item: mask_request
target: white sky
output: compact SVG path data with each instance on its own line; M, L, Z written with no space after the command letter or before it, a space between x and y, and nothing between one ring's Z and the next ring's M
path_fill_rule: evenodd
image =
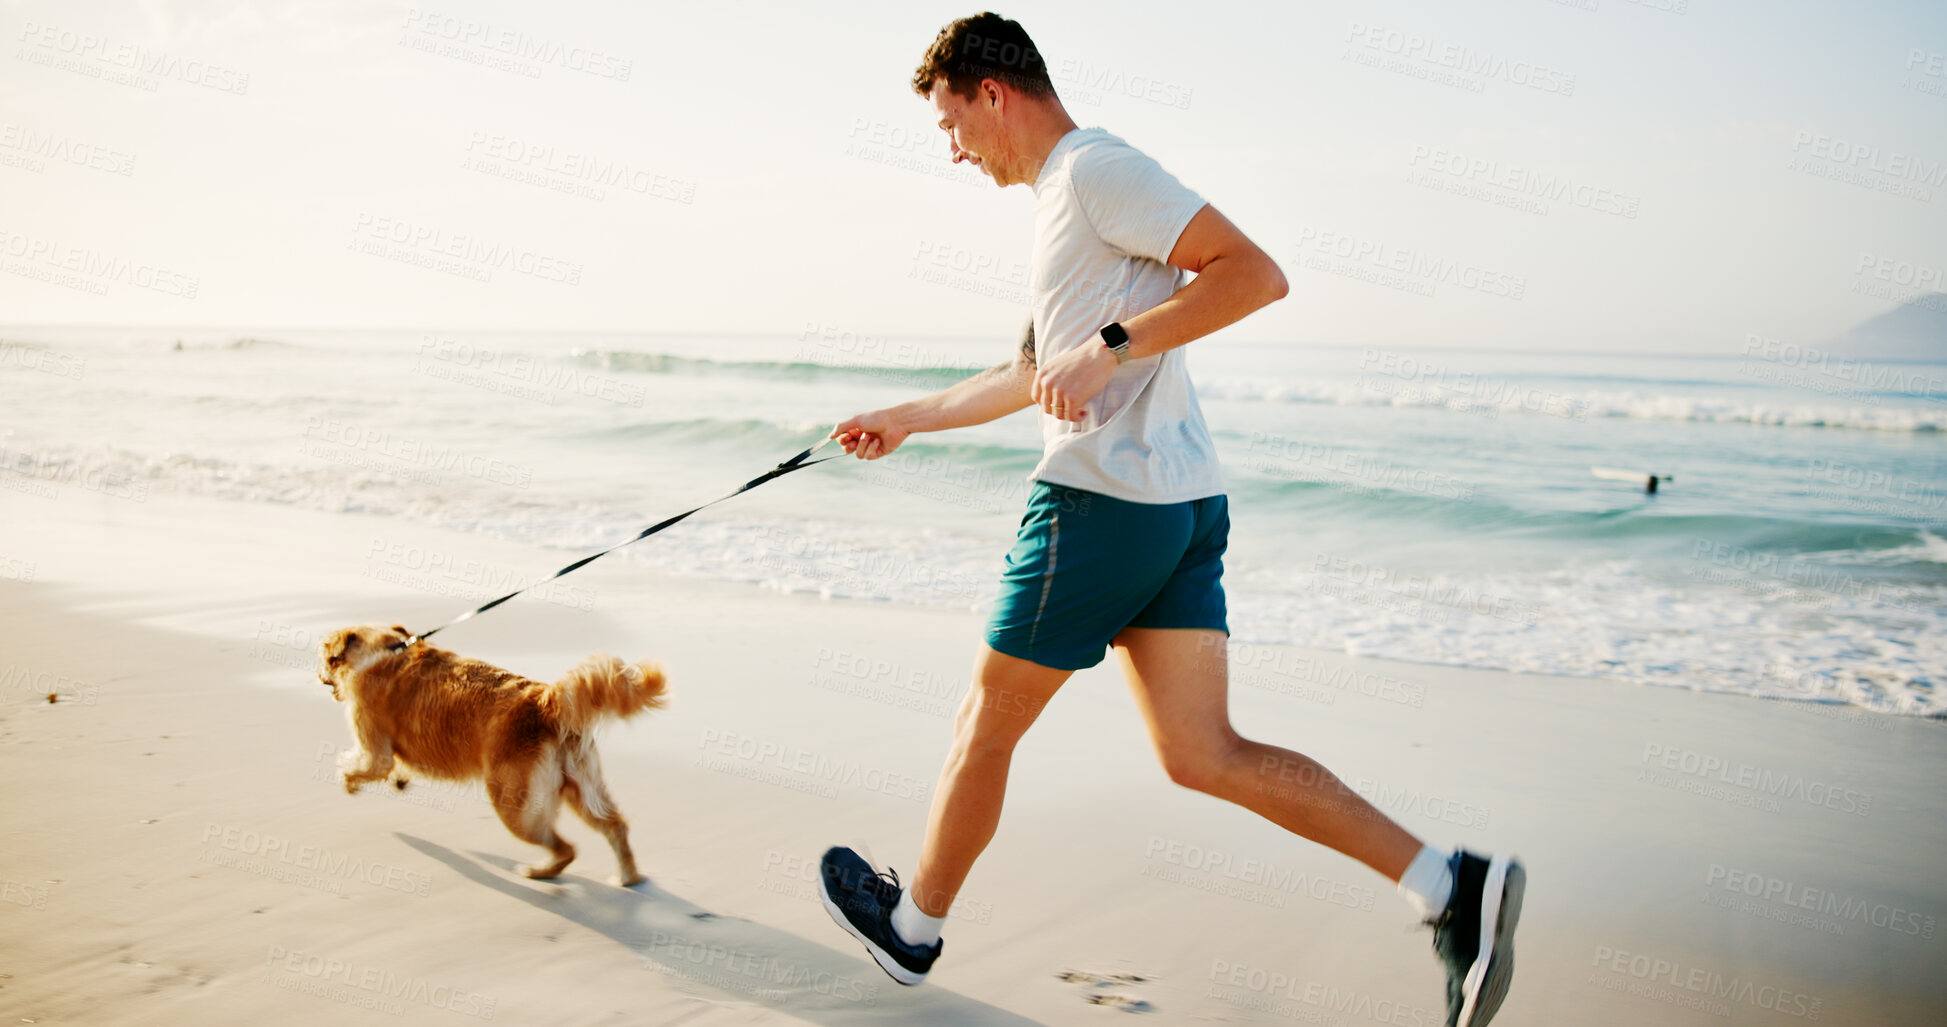
M936 3L721 3L65 2L0 1L0 323L489 329L798 334L812 324L886 336L1010 336L1026 312L1017 292L1030 240L1031 195L944 165L945 139L906 81L940 25L977 7ZM1748 335L1817 343L1919 291L1947 289L1947 4L1797 0L1018 3L1000 11L1023 22L1049 60L1073 117L1127 137L1223 210L1286 267L1293 296L1227 332L1236 341L1737 353ZM483 172L467 162L515 154L514 141L544 149L538 185ZM561 192L576 160L630 169L598 199ZM1550 178L1580 191L1522 211L1506 184ZM1418 77L1444 69L1426 56L1491 63L1459 86ZM1309 267L1327 236L1366 253L1329 271ZM411 263L472 247L463 277ZM555 55L489 67L506 40ZM1372 283L1413 262L1451 275ZM133 85L112 80L129 60L150 64ZM390 231L418 241L385 251Z

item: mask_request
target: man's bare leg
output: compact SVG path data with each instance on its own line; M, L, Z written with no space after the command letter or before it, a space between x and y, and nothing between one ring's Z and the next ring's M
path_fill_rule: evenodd
M972 866L992 838L999 821L1013 748L1071 672L1049 668L984 647L975 667L973 681L956 716L954 737L933 798L919 864L910 890L915 905L928 916L945 917Z
M1238 736L1228 715L1227 637L1215 630L1127 628L1115 638L1114 647L1163 766L1173 782L1241 805L1286 829L1362 862L1397 883L1423 844L1314 760L1295 752Z
M1221 631L1128 628L1113 643L1162 763L1173 781L1245 807L1291 831L1365 863L1401 887L1434 929L1434 950L1447 976L1448 1022L1477 1027L1491 1020L1508 994L1514 965L1513 935L1520 916L1527 875L1519 860L1505 855L1488 858L1460 850L1443 859L1308 757L1238 736L1230 724L1227 703L1227 638Z

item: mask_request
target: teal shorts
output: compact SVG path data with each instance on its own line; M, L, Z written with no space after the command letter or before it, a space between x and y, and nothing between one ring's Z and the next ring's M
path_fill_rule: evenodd
M1229 525L1225 495L1171 504L1135 503L1084 490L1035 481L1015 546L1008 554L1000 590L985 637L995 651L1056 669L1079 670L1099 664L1114 636L1126 627L1216 630L1227 634L1226 605L1220 578Z

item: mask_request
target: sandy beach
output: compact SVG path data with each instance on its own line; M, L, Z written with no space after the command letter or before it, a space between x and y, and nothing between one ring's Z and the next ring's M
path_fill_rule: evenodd
M1281 3L1137 6L1045 0L999 11L907 4L73 3L10 1L0 78L0 720L0 1025L1258 1025L1442 1027L1447 975L1418 909L1369 866L1169 779L1139 708L1157 710L1178 776L1236 796L1285 792L1276 816L1362 853L1438 905L1441 853L1518 856L1527 881L1510 988L1490 1027L1947 1026L1947 66L1947 3ZM555 825L579 855L556 880L522 875L545 852L509 834L477 781L343 788L349 712L318 679L319 643L348 626L430 628L540 581L431 643L547 683L599 652L664 668L668 706L589 730L644 881L621 888L610 842L569 812ZM819 858L846 845L912 889L932 801L991 618L1002 649L1054 666L1086 625L1202 625L1198 672L1224 665L1236 730L1324 765L1239 749L1177 680L1131 697L1116 656L1067 680L1012 755L1000 827L957 895L923 986L900 987L825 909ZM984 829L992 795L960 788L942 852ZM1406 827L1366 836L1296 806L1339 802ZM670 528L553 582L540 579L662 521ZM875 460L793 462L836 434ZM1492 902L1461 860L1453 911ZM964 780L999 765L982 726ZM1495 1003L1505 961L1487 960L1474 996ZM1029 702L998 672L975 697Z
M590 567L547 600L522 599L440 637L447 646L547 680L591 650L666 663L672 707L603 732L605 765L649 883L621 891L607 849L579 822L562 821L582 856L558 883L528 882L512 870L534 854L496 823L479 789L421 781L405 793L343 795L331 769L347 726L310 669L320 633L356 621L432 625L473 604L470 564L548 570L557 554L400 522L167 496L4 497L3 813L0 1011L22 1023L143 1023L1086 1023L1134 1012L1164 1023L1441 1023L1441 980L1427 942L1391 886L1360 866L1165 780L1120 683L1106 666L1077 676L1049 708L1017 756L1005 822L949 919L947 955L925 987L895 986L825 916L811 883L818 852L844 842L895 868L909 868L979 626L974 614L782 595L747 586L653 577L620 561ZM1947 737L1938 723L1740 697L1366 660L1287 647L1233 647L1233 714L1244 731L1312 754L1430 842L1520 853L1532 873L1515 988L1498 1024L1920 1023L1947 1005L1938 920ZM426 552L458 555L453 567L427 569Z

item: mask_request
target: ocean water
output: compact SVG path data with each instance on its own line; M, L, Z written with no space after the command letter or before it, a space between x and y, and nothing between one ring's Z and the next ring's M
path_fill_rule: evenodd
M1947 365L1855 362L1756 339L1736 358L1237 345L1208 340L1192 345L1191 366L1224 463L1234 518L1226 577L1236 658L1258 643L1293 643L1409 661L1564 675L1856 706L1894 715L1947 716ZM557 549L564 559L522 569L374 544L374 576L412 575L458 597L490 598L731 488L817 440L840 418L930 392L1007 356L1011 342L867 337L810 329L795 338L314 332L232 333L121 329L18 329L0 334L0 498L11 504L76 489L135 499L163 491L427 522ZM737 498L614 556L672 573L845 599L985 609L1017 523L1040 444L1030 413L988 425L914 439L887 460L820 465ZM1670 476L1657 493L1591 472L1596 466Z

